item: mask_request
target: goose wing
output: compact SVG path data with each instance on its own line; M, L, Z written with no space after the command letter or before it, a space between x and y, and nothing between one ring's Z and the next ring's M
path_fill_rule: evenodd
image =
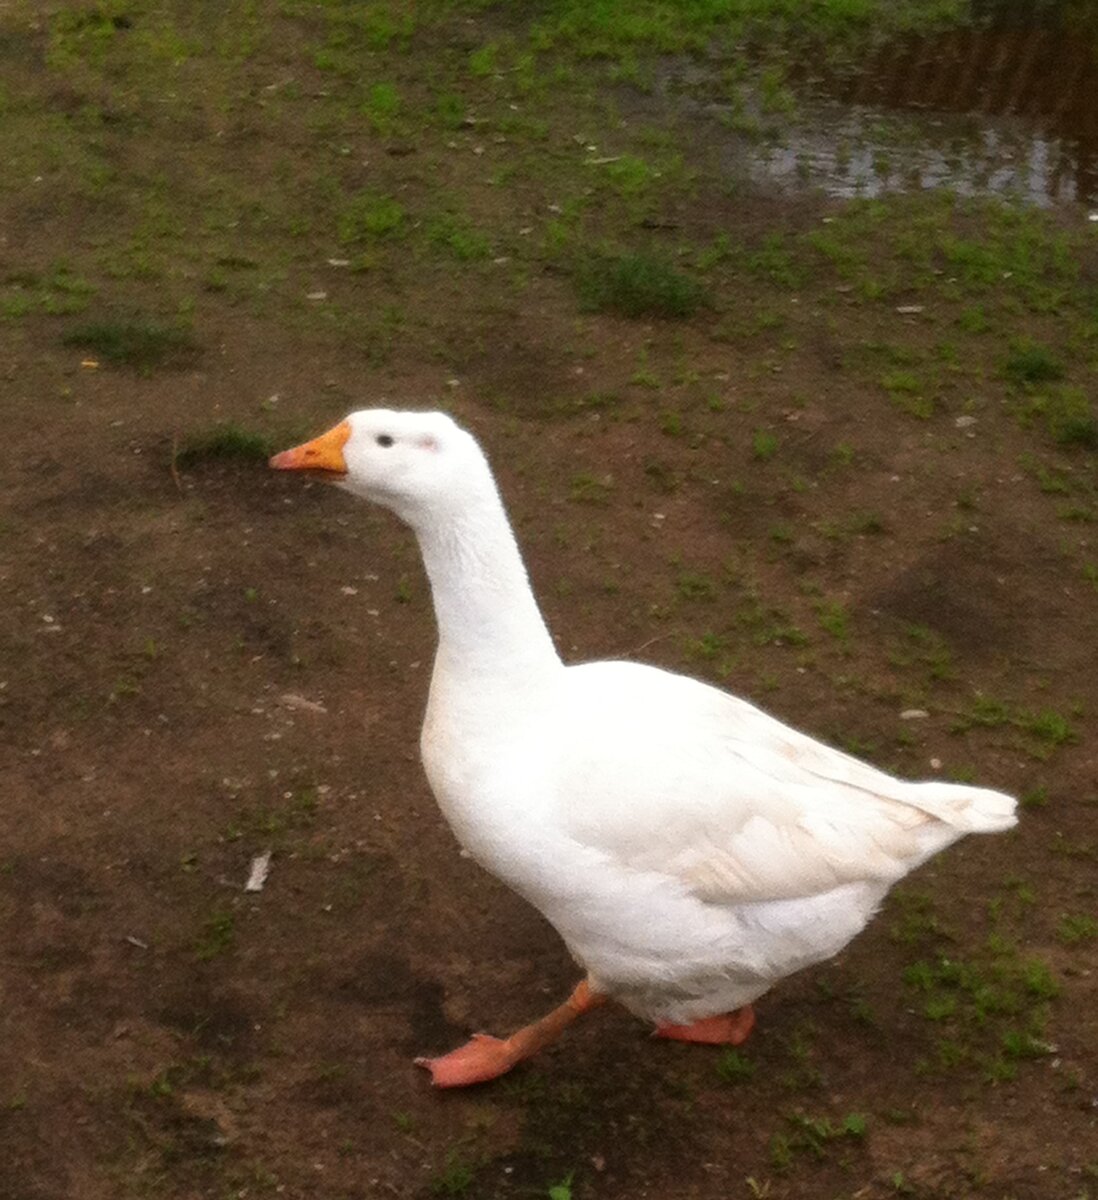
M625 866L675 877L699 898L716 903L741 903L809 896L855 881L893 882L933 853L970 830L1008 828L1013 822L1014 800L998 793L955 784L904 782L789 727L750 704L693 679L636 664L609 662L571 668L566 672L559 735L556 819L573 839L605 853Z

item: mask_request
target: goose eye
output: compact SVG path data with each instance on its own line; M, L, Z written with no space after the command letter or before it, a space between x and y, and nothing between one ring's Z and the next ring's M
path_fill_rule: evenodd
M381 434L376 437L376 442L379 446L386 447L391 447L394 443L393 437L387 434Z

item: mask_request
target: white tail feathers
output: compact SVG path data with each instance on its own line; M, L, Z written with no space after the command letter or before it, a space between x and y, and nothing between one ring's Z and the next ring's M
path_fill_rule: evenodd
M998 832L1007 830L1016 824L1016 801L1011 796L992 790L936 781L910 785L910 792L903 798L911 805L942 821L961 832Z

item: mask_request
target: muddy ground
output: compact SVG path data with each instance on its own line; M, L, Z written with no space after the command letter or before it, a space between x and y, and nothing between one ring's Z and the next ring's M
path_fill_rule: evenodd
M1094 392L1098 359L1098 242L1084 212L921 194L863 203L759 191L728 175L729 147L776 135L791 103L772 29L739 43L729 121L678 108L645 74L664 37L635 30L592 63L545 13L458 6L284 4L0 6L0 399L5 448L0 570L0 1198L158 1196L686 1198L1085 1197L1098 1195L1098 777L1098 570ZM460 854L429 796L416 753L435 630L414 541L394 519L321 484L268 473L264 454L378 402L448 408L478 433L494 464L549 623L566 658L636 657L719 682L796 725L906 776L972 779L1023 798L1016 832L962 843L908 879L842 958L789 980L759 1004L759 1028L739 1054L654 1041L625 1013L601 1012L509 1079L458 1094L435 1094L411 1058L531 1020L565 993L577 976L551 927ZM243 891L253 857L272 852L264 891Z

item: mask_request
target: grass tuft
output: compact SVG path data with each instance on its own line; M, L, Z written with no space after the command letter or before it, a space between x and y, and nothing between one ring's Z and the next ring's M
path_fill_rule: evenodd
M275 450L270 440L264 435L231 423L225 423L190 436L185 440L175 457L175 465L182 467L191 466L199 462L215 460L230 460L248 462L265 462Z
M216 957L230 949L235 941L234 919L231 913L219 909L204 924L200 935L195 944L195 957L201 961L207 961Z
M716 1067L717 1074L725 1083L736 1084L750 1080L754 1077L756 1070L755 1062L748 1058L736 1048L726 1047L717 1062Z
M590 262L584 265L577 274L577 283L582 307L587 311L616 313L631 318L650 316L662 318L684 318L692 316L704 302L704 291L698 282L658 257L645 253L635 253Z
M1037 402L1034 407L1043 412L1050 434L1058 444L1066 446L1078 446L1089 449L1098 449L1098 421L1093 410L1089 396L1083 389L1065 385Z
M1020 385L1033 385L1062 380L1065 373L1064 365L1048 348L1037 343L1027 341L1015 344L1004 365L1004 372L1011 381Z
M473 226L463 217L450 213L443 213L429 222L426 229L427 243L434 248L444 251L460 262L483 261L491 256L491 244L486 234Z
M118 365L146 368L189 359L195 355L200 347L189 332L177 326L170 326L143 320L101 320L86 323L69 329L62 337L63 344L94 352L103 360Z
M339 241L345 245L355 244L394 235L399 231L405 220L405 211L402 205L393 198L367 190L352 197L338 215L337 230Z
M1061 919L1056 931L1058 939L1062 942L1069 945L1098 939L1098 919L1088 914L1068 914Z

